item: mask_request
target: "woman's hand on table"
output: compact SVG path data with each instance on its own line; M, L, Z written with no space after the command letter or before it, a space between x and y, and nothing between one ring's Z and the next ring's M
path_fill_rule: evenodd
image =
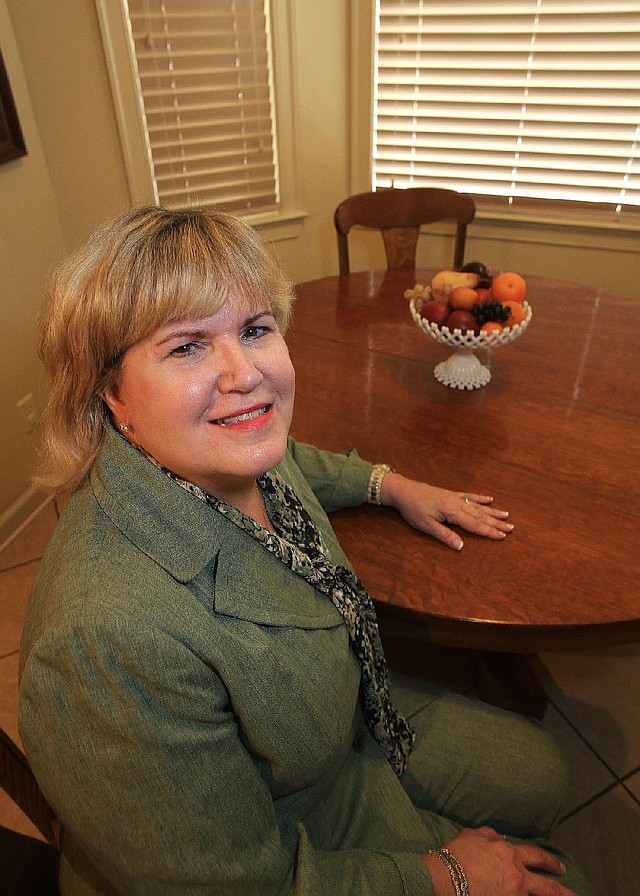
M474 534L501 541L515 527L507 521L508 512L496 509L491 496L451 491L406 478L400 474L389 472L384 477L381 487L380 498L383 505L394 507L411 526L438 539L455 550L460 550L464 544L459 535L446 525L456 525Z
M566 869L556 857L539 847L532 845L513 845L491 828L483 827L475 829L465 829L445 845L460 863L467 879L470 893L474 896L494 896L499 893L503 896L577 896L574 891L562 886L562 876ZM453 893L453 889L447 869L437 856L429 854L422 857L430 872L436 895ZM545 872L557 877L543 876L537 872Z

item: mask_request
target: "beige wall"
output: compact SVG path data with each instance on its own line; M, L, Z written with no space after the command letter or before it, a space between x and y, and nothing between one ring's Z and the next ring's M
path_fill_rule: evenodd
M94 227L129 204L129 196L94 2L90 0L39 0L35 2L20 0L5 0L12 22L66 241L69 250L82 242Z
M0 545L12 526L7 509L12 506L23 516L33 509L38 498L30 487L29 476L34 460L34 436L27 431L26 421L15 406L24 395L32 394L36 407L42 407L45 395L45 384L35 354L35 323L42 287L51 266L65 251L65 243L53 189L15 39L4 0L0 0L0 43L28 152L26 156L0 166L0 471Z
M84 240L99 222L121 211L130 201L94 0L0 0L0 43L7 62L29 150L27 158L0 166L1 285L0 391L0 546L34 501L29 489L34 456L34 436L27 434L14 405L25 394L32 391L41 403L45 388L34 348L34 320L48 272L56 260ZM299 206L307 212L300 237L278 241L275 246L291 279L302 280L338 272L332 217L336 204L351 191L350 129L349 4L344 0L291 0L293 77ZM481 258L493 267L596 282L615 291L633 295L640 276L640 260L634 238L607 234L588 235L559 226L544 229L476 220L470 233L467 257ZM446 266L450 255L450 240L439 237L422 241L431 254L421 257L425 264ZM376 241L355 256L355 267L384 266L382 252Z

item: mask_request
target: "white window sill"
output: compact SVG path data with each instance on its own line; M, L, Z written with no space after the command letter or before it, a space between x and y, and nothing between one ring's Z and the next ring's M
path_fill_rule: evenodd
M273 242L296 238L301 235L304 221L309 213L305 211L288 211L284 212L271 212L244 216L244 220L261 233L264 237Z
M510 222L525 225L569 229L606 231L629 234L636 234L640 232L640 215L628 212L619 216L596 209L592 212L571 210L557 207L544 211L543 210L499 208L484 204L477 200L476 220L491 223L502 224Z

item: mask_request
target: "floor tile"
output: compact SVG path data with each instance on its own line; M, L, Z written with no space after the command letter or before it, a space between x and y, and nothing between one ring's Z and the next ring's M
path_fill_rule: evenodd
M0 790L0 825L23 834L29 835L41 840L45 839L25 814L16 805L4 791Z
M18 661L17 654L0 659L0 725L7 734L21 747L21 743L17 731L17 671ZM0 824L15 831L42 839L41 835L30 821L5 793L0 790Z
M18 747L22 748L17 727L17 682L18 656L15 654L0 660L0 725L7 735L12 738ZM40 839L44 839L37 829L28 818L8 796L4 791L0 790L0 825L23 834L29 835Z
M0 572L0 617L2 621L0 628L0 657L16 652L19 648L23 624L24 614L28 599L39 564L38 560Z
M614 776L574 729L566 721L554 707L549 706L543 720L543 727L552 734L563 751L568 762L570 786L566 810L567 815L616 783Z
M640 803L640 772L636 772L636 773L632 775L623 782L625 786Z
M617 896L623 894L638 894L640 877L640 807L626 792L622 786L618 786L562 823L552 837L552 841L564 849L578 860L595 891L596 896Z
M536 661L538 670L552 701L571 723L578 728L588 743L620 778L640 766L640 727L636 724L640 713L640 643L625 646L578 652L542 654Z
M18 733L17 720L18 698L17 676L18 672L18 655L14 654L0 659L0 726L14 741L19 747L21 744Z
M46 546L57 523L58 515L53 502L49 502L29 524L0 554L0 570L4 570L41 557Z

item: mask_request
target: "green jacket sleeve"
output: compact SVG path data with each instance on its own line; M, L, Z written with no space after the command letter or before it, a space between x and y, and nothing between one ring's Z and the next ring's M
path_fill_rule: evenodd
M298 442L289 437L289 451L325 511L329 512L346 507L358 506L366 501L367 488L372 468L372 464L360 458L356 450L351 449L341 454L324 451L306 443Z

